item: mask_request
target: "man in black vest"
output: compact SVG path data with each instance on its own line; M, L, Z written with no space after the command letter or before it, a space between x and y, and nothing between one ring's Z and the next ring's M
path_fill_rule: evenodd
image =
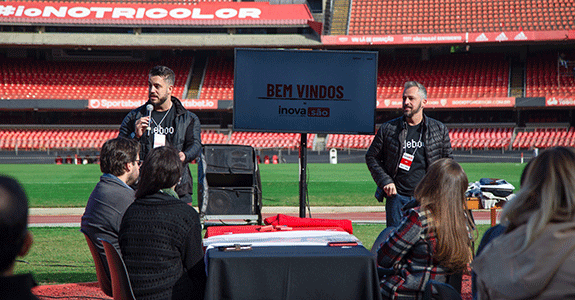
M158 147L169 145L178 150L180 159L184 166L181 179L175 189L181 200L191 205L193 190L193 182L188 163L199 157L201 149L201 126L198 117L183 106L179 99L172 96L175 80L175 73L166 66L156 66L150 70L148 78L149 98L145 104L131 111L124 119L121 125L119 136L137 139L141 145L140 159L144 159L151 149ZM151 110L147 109L149 104L153 105Z
M426 172L428 166L437 159L451 157L452 151L448 130L443 123L423 115L423 109L427 102L427 91L423 85L414 81L409 81L405 83L403 95L403 116L389 121L381 125L375 137L366 154L366 163L377 186L376 197L381 203L386 197L386 223L388 227L397 227L403 216L401 207L413 199L413 191Z

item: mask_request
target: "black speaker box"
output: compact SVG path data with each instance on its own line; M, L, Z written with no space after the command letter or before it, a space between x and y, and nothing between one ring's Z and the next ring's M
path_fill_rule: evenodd
M255 192L253 187L210 187L208 190L208 198L209 200L205 214L209 215L256 215L256 211L254 198Z
M235 145L204 145L204 153L207 167L205 171L208 175L210 173L229 174L253 174L254 170L254 150L251 146Z
M262 200L261 181L254 148L246 145L214 144L207 144L203 146L198 167L198 202L200 213L204 217L225 215L230 217L234 215L241 216L253 216L257 215L258 223L261 223L261 212Z

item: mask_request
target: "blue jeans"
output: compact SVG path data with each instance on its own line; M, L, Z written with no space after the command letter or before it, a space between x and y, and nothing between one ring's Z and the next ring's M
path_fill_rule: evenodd
M398 227L403 217L402 207L410 201L416 199L412 196L407 196L396 194L395 196L386 198L386 227Z

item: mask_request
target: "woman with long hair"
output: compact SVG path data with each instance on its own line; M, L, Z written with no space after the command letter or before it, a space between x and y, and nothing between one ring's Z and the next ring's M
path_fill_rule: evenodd
M171 147L158 147L149 152L140 170L140 183L136 192L136 199L124 215L120 228L119 242L122 255L127 268L136 299L203 299L206 278L202 244L200 219L195 209L180 200L174 189L180 180L182 165L177 150Z
M405 214L403 220L397 228L387 228L385 233L388 237L377 249L377 262L380 267L388 269L390 274L383 277L381 281L381 291L385 299L421 299L428 280L446 281L447 275L467 269L468 264L472 261L471 241L475 227L467 207L465 193L468 187L468 180L464 171L458 163L451 159L440 159L429 166L427 173L415 189L414 194L416 200L409 203L404 207Z
M556 147L545 150L532 160L524 170L521 188L514 199L504 206L501 216L502 224L506 226L506 231L487 245L473 263L473 269L476 274L478 299L575 299L575 149L565 147Z

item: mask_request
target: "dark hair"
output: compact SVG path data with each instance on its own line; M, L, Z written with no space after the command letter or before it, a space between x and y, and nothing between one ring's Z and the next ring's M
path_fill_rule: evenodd
M141 197L153 194L164 188L169 188L175 185L179 182L182 171L183 165L180 160L178 150L170 146L161 147L155 148L148 153L140 170L140 179L138 188L136 192L136 198L141 198Z
M151 69L149 73L149 77L155 76L159 76L163 78L168 82L168 84L173 86L175 83L175 75L174 71L169 68L165 66L156 66Z
M10 177L0 176L0 271L5 271L12 265L16 257L22 248L24 243L27 230L28 214L28 199L24 191L18 182Z
M119 137L117 138L108 140L103 145L100 154L100 170L104 173L108 173L117 176L123 175L126 171L125 164L136 161L140 148L140 144L136 140Z

